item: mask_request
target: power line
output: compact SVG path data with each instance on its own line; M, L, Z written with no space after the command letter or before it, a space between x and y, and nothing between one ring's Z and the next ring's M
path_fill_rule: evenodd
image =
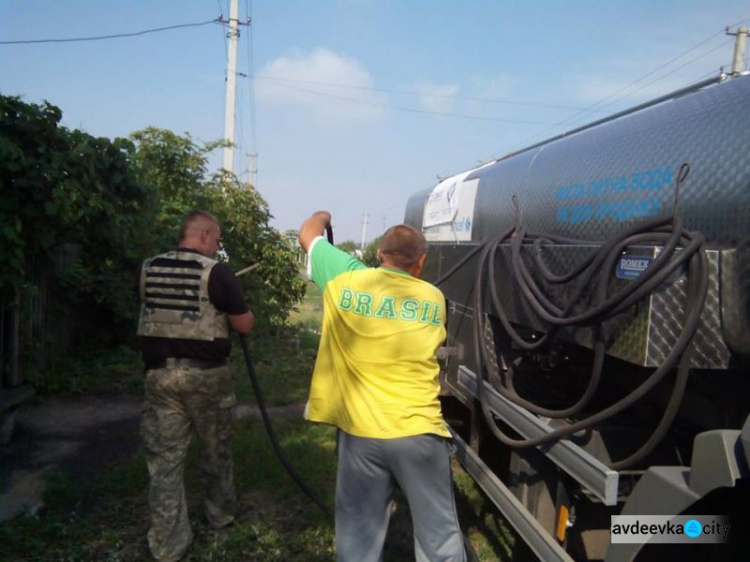
M727 40L710 50L690 60L678 67L666 73L634 90L625 96L614 100L604 107L608 107L617 102L640 91L645 88L671 75L701 58L706 56L729 44L733 40Z
M251 155L249 175L249 183L253 183L253 188L256 188L258 167L257 158L258 151L257 144L256 125L254 77L255 72L254 67L254 40L252 14L252 0L246 0L246 16L249 23L246 43L247 55L248 75L250 78L248 84L248 90L250 111L251 145Z
M645 74L634 81L593 104L588 109L597 106L620 93L628 89L656 73L671 64L693 52L712 40L716 37L722 35L724 30L713 34L686 51L673 58ZM727 43L725 42L705 53L694 58L671 72L662 75L654 81L648 83L646 86L654 83L672 74L678 70L713 52ZM623 99L632 95L644 88L642 87L615 100L603 107L608 107L617 101ZM744 20L732 25L732 27L739 25L749 20Z
M660 70L701 47L718 36L723 34L724 30L713 34L686 51L664 63L635 80L596 102L588 107L589 110L600 105L651 76ZM661 75L656 79L614 100L601 108L607 107L632 95L650 85L663 79L686 66L726 45L727 41L690 60L669 73L665 73ZM524 146L536 139L550 133L563 125L573 125L582 121L579 117L582 112L578 112L570 117L553 125L553 126L522 141L509 151L512 152Z
M314 85L333 87L380 92L439 98L460 100L475 101L486 103L517 105L522 106L572 110L581 111L589 111L584 108L559 105L553 105L500 99L428 93L416 91L392 89L379 88L337 83L332 83L266 76L256 76L255 79L276 82L289 82Z
M732 40L728 40L723 43L675 68L669 72L659 75L659 77L651 81L646 83L624 95L614 99L601 108L607 108L631 96L653 84L669 76L691 64L697 60L706 56L729 44ZM582 117L575 120L574 116L560 123L560 124L575 125L582 123L586 120ZM704 78L711 75L715 75L718 73L715 69L703 76ZM699 81L701 79L689 82L686 86ZM629 86L635 85L638 81L636 81ZM654 73L650 73L645 76L649 76ZM613 96L609 95L607 99ZM600 100L600 102L605 100Z
M221 22L221 18L217 18L208 21L196 23L181 24L151 29L129 33L121 33L101 36L55 39L22 40L8 41L0 41L0 45L31 44L76 42L95 41L112 39L139 36L147 34L185 28L204 26L213 23L217 23Z
M536 121L530 121L476 116L416 109L384 104L342 96L301 88L280 84L275 84L275 86L292 90L304 92L332 98L388 109L392 109L400 111L449 117L473 120L523 124L542 125L547 123Z

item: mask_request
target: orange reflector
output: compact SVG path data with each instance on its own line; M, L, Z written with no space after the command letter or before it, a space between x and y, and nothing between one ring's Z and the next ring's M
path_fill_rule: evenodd
M557 530L556 535L558 540L562 543L565 539L566 535L569 512L568 508L564 505L560 507L558 513Z

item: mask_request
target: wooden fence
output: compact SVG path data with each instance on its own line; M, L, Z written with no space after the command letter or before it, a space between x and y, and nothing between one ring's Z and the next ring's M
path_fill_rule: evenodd
M0 380L0 389L16 387L25 381L24 370L29 368L44 370L57 358L64 356L69 350L76 331L76 315L59 295L53 280L56 269L67 267L76 260L80 249L75 245L62 245L51 258L44 256L30 256L26 262L26 287L0 302L0 366L2 370Z

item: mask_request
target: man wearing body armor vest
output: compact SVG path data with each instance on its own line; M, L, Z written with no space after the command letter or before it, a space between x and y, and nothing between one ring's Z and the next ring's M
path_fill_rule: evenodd
M191 211L182 222L179 249L144 260L139 276L140 314L138 330L146 372L145 399L141 422L141 430L150 478L149 502L150 510L149 548L154 559L169 562L180 560L185 554L193 539L186 503L183 476L186 453L194 431L201 447L198 470L205 497L203 505L208 524L214 528L221 528L233 523L236 499L230 441L236 401L233 376L226 362L230 351L229 327L242 334L250 332L254 324L254 316L247 306L238 282L229 266L213 259L220 246L221 228L213 216L203 211Z

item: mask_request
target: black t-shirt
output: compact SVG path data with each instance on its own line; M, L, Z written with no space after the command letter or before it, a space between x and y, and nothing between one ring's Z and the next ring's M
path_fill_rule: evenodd
M146 369L157 363L164 361L167 357L184 358L191 358L209 361L225 361L231 351L231 341L227 338L218 338L212 341L196 340L142 336L140 340L142 356ZM212 269L209 277L208 288L210 302L219 310L230 315L239 315L248 312L248 308L238 281L232 269L226 263L217 263ZM195 252L181 248L180 251L189 252ZM140 270L138 277L140 281Z

